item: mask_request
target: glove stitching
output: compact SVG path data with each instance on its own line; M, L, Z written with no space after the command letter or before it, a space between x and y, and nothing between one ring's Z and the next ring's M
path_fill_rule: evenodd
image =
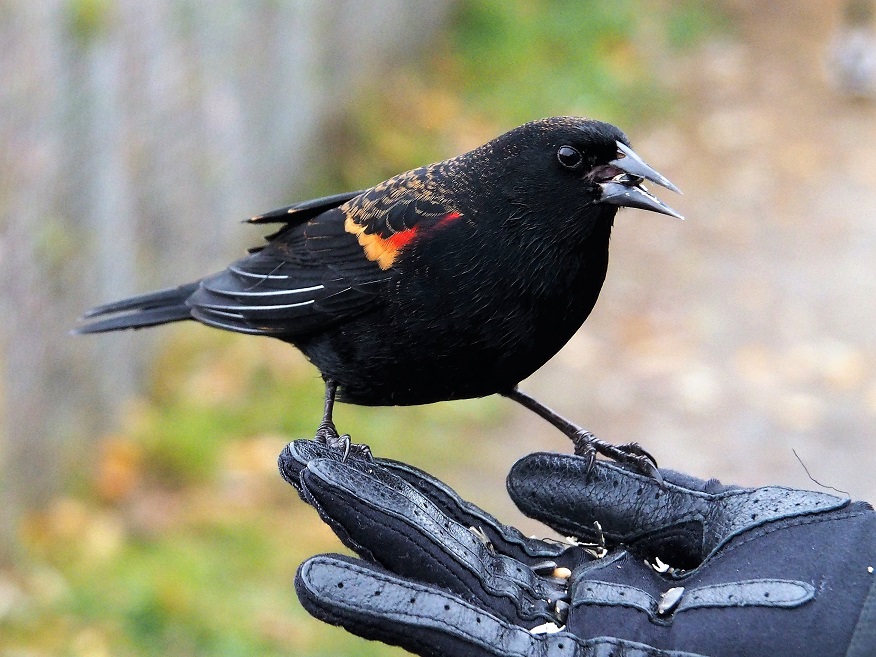
M553 555L561 550L552 549L550 545L536 539L531 539L515 528L502 523L495 517L476 505L461 498L446 485L412 466L389 460L379 460L382 465L393 472L433 502L445 514L465 525L482 523L497 533L509 546L522 549L527 556L535 558Z
M421 551L426 554L430 554L429 550L424 546L435 546L455 563L461 566L478 580L477 573L475 573L461 563L455 554L445 549L443 545L427 539L422 539L418 534L410 535L385 523L382 528L391 532L414 544ZM480 599L475 590L447 565L441 559L430 559L445 572L451 576L453 580L457 582L474 598ZM373 560L389 570L393 570L380 560L376 558ZM480 582L487 593L495 593L488 590L484 583Z
M374 501L370 504L365 504L363 508L371 513L358 511L358 515L368 519L371 524L378 524L381 515L389 516L416 530L420 527L410 519L409 515L378 501ZM382 528L414 544L425 553L429 555L429 551L424 549L423 545L434 545L455 562L461 565L465 564L465 559L461 559L457 554L440 543L427 540L420 541L420 535L416 532L408 534L384 522L379 524ZM320 513L324 520L328 521L331 526L339 526L343 529L345 534L358 549L354 548L357 553L361 550L367 552L367 557L371 560L382 564L371 551L364 548L356 541L352 541L344 525L335 520L323 510L314 499L311 503ZM356 492L344 487L339 487L331 482L324 482L323 487L327 484L329 488L340 492L343 496L351 498L356 502L364 501L356 495ZM413 501L390 484L378 478L372 480L382 487L387 489L393 494L401 496L414 507L419 508ZM446 571L454 575L454 579L459 579L442 561L434 560ZM440 526L442 525L432 514L428 514L429 520ZM466 567L465 570L477 576L471 569ZM451 532L447 532L452 540L456 540ZM480 555L475 554L474 558L480 560ZM463 551L468 552L464 546L460 544ZM474 596L474 591L469 588L470 593Z
M685 515L684 519L704 519L714 516L716 504L727 505L731 500L741 497L756 497L762 489L740 489L725 491L721 493L708 493L684 488L667 482L667 486L674 492L682 494L682 497L693 497L708 504L699 506ZM582 527L580 522L570 521L567 515L540 504L537 515L529 514L522 508L527 515L573 535L589 535L588 530ZM617 538L617 542L632 543L653 532L665 529L665 521L663 525L655 523L634 533L627 533ZM554 481L542 483L534 488L540 492L535 497L543 498L552 497L551 491L558 483ZM763 487L771 494L786 492L800 492L795 489L781 486ZM825 513L836 509L829 507L821 508L815 507L808 510L808 513ZM765 522L780 520L789 516L783 515L772 519L766 519ZM826 495L840 503L849 501ZM738 530L723 540L727 540L738 534ZM642 476L624 471L629 476ZM614 534L609 529L605 534L610 536ZM677 524L677 518L672 518L673 524ZM510 489L515 490L518 486L512 485ZM750 528L741 528L742 533ZM511 497L518 497L519 493L515 493ZM721 542L715 548L720 548Z
M443 590L428 587L409 580L404 580L402 585L397 578L375 571L363 569L347 562L333 561L331 565L336 568L357 574L364 574L382 583L406 587L416 592L433 595L463 607L468 611L477 615L490 617L506 632L529 632L525 628L513 625L481 608L475 607L471 602L448 593ZM452 635L461 634L472 642L492 652L496 646L485 641L459 626L451 623L440 617L411 610L399 611L399 612L417 619L427 619L449 630ZM332 598L334 606L350 611L354 613L361 609L342 599ZM531 653L503 653L511 657L531 657ZM570 640L580 644L580 640L572 635L568 635ZM528 635L537 641L544 640L538 635Z
M485 548L480 550L475 546L474 552L454 535L436 515L413 500L390 482L378 478L373 480L381 487L389 490L390 494L404 497L406 502L421 513L427 513L429 523L434 523L459 549L425 538L417 531L421 526L407 514L400 512L385 500L376 500L366 505L357 514L367 519L370 524L377 524L381 515L390 516L416 531L408 533L386 523L380 523L382 529L402 538L403 542L409 541L425 554L431 554L427 547L434 546L476 580L481 593L444 563L441 559L431 558L431 562L439 565L441 570L450 575L451 579L472 598L483 601L490 596L507 600L513 605L516 615L523 619L555 619L542 608L548 595L545 591L531 588L540 584L538 577L533 577L531 582L519 582L504 573L499 562L499 557L486 553ZM387 567L374 553L352 537L346 527L322 511L321 516L332 527L339 527L342 531L335 530L341 540L355 551L370 560ZM355 492L344 486L339 487L317 474L320 487L327 486L356 501L362 501ZM423 498L440 515L439 506L412 486L417 495ZM468 530L462 525L448 518L468 537ZM407 486L412 485L397 475L389 473ZM314 506L319 512L323 508L314 502ZM521 561L520 568L527 568Z
M667 649L662 649L649 645L630 640L607 636L601 636L582 641L586 649L597 648L608 645L619 648L624 652L618 653L609 653L608 657L662 657L710 657L697 653ZM580 657L588 657L597 653L589 652Z
M687 577L699 571L710 562L714 562L743 547L749 543L762 537L783 529L814 524L844 520L866 515L868 511L850 511L827 515L808 515L804 517L790 518L784 518L765 525L760 525L732 537L707 556L697 568L687 572L684 577Z
M775 578L757 578L706 585L688 589L675 611L675 615L694 609L721 607L757 607L790 608L798 607L814 598L816 588L807 582ZM775 584L781 589L772 588L769 590L772 595L767 599L752 597L752 587ZM731 591L740 593L732 602L723 591ZM715 592L723 597L715 598Z
M434 654L435 644L419 639L415 632L406 634L404 642L399 638L399 634L386 630L377 625L360 623L361 617L353 613L342 614L334 612L336 608L323 603L319 598L310 596L311 601L321 612L322 620L333 625L350 628L345 624L345 620L353 625L353 632L368 639L374 639L388 644L402 647L406 649L410 646L416 654ZM354 611L348 607L341 607L350 613Z
M470 597L483 603L487 602L489 597L498 597L508 600L514 607L518 616L522 619L541 619L554 620L554 617L535 606L531 610L524 609L526 602L546 602L534 595L531 599L520 584L497 573L493 570L485 573L488 577L497 579L502 582L506 582L517 591L518 595L511 591L502 589L490 584L482 575L481 569L486 570L486 564L476 556L480 560L481 570L475 566L473 570L463 561L450 551L446 550L444 546L428 539L422 539L418 534L416 539L403 532L389 525L383 524L384 530L388 530L404 539L408 539L422 551L426 554L430 552L423 546L435 546L474 578L481 587L480 593L440 559L430 559L436 564L466 591ZM372 560L389 570L393 570L377 558L372 556ZM409 520L403 516L402 520ZM458 595L464 596L465 592Z
M433 544L477 579L480 585L487 594L505 598L513 602L519 614L525 618L541 618L543 614L522 609L524 605L535 601L543 601L547 593L541 580L535 575L529 578L516 579L510 574L506 574L505 566L510 561L520 564L519 568L526 569L526 564L510 557L490 554L481 544L476 544L474 551L463 542L436 516L385 482L379 482L397 494L404 496L418 511L427 513L429 520L445 531L447 536L459 547L459 554L442 544L427 540L422 544L418 539L413 542L422 548L423 544ZM409 515L384 504L380 504L375 510L380 514L385 514L393 517L416 530L419 526ZM433 499L425 495L414 486L414 490L430 504L439 515L450 520L468 539L470 531L461 523L443 513ZM404 538L405 532L383 525ZM473 589L469 589L475 597L480 598ZM470 560L474 560L476 564L469 564Z
M553 546L536 539L530 539L514 528L503 524L497 519L475 507L468 509L463 501L452 503L439 503L424 491L420 492L430 498L443 513L461 524L475 526L485 525L497 534L507 546L499 551L508 551L509 548L522 550L525 556L530 558L553 557L560 553L562 549L545 549Z

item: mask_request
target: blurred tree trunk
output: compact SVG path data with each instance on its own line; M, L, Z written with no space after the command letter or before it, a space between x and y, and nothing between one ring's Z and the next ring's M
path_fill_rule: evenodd
M0 6L0 71L5 87L0 96L0 289L5 321L0 329L5 369L3 384L3 434L0 438L0 532L7 556L20 510L44 500L57 483L64 463L90 447L72 439L108 429L113 411L137 389L153 337L115 333L96 340L67 336L78 314L91 305L155 287L179 283L224 263L236 254L236 220L291 201L295 186L308 180L321 129L341 112L380 68L422 46L445 18L450 0L348 0L329 3L307 0L289 2L226 0L214 3L162 0L149 3L17 0Z
M56 86L45 83L57 78L61 64L58 29L58 12L50 4L26 3L15 11L6 10L0 22L0 41L8 90L1 96L0 123L2 168L0 198L3 210L3 239L0 243L3 316L2 339L6 373L3 387L5 434L0 441L2 512L3 546L8 552L18 510L27 502L46 493L57 472L57 464L47 453L50 447L46 438L52 398L50 318L53 300L43 295L44 266L40 251L45 219L51 215L59 200L55 183L61 174L59 166L60 155L59 106Z

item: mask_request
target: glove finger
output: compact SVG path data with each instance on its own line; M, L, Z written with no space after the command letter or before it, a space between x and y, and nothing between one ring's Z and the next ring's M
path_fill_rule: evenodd
M509 494L523 513L543 522L561 533L592 541L599 541L599 532L593 524L598 522L608 548L623 543L632 551L651 557L655 556L677 567L688 569L696 566L733 536L761 524L789 516L828 510L844 505L849 502L827 494L776 487L749 489L723 486L716 482L707 482L668 470L662 470L664 484L614 463L597 460L588 474L586 459L572 455L537 453L520 459L512 468L507 480Z
M405 481L433 503L443 513L460 524L476 531L481 531L497 552L519 560L531 566L538 565L544 567L545 561L562 562L567 561L562 553L568 546L527 537L515 528L503 524L494 517L476 505L463 499L452 489L444 483L425 472L407 464L386 459L378 460L382 466Z
M473 504L462 499L446 484L419 469L401 462L385 459L366 460L351 452L345 462L360 469L367 468L376 463L403 479L435 504L444 514L466 527L482 533L485 541L489 542L497 552L520 560L541 570L550 570L551 564L573 568L569 555L562 555L567 546L526 537L515 528L504 525L491 515ZM342 454L315 440L296 440L286 445L278 458L279 472L287 482L294 487L304 501L308 502L301 489L300 474L310 461L321 458L342 461Z
M493 656L524 655L536 657L558 654L576 655L576 639L568 634L536 635L522 627L510 624L479 606L438 588L416 583L385 571L377 566L338 555L320 555L303 562L295 578L296 593L304 608L313 616L325 622L344 627L347 631L362 637L398 646L416 654L427 655L488 657Z
M400 478L376 465L372 465L369 472L332 460L311 461L300 477L309 501L345 544L365 559L379 564L398 575L444 588L492 609L505 619L543 622L555 619L555 601L566 596L565 582L541 577L523 563L492 551L491 546L467 528L447 516L427 498Z
M278 467L281 475L285 481L295 488L301 498L306 501L301 488L300 475L310 461L317 459L331 459L340 461L344 460L343 455L336 449L329 448L324 442L312 439L300 439L291 442L286 445L278 457ZM347 461L351 463L366 462L366 460L356 453L351 451L347 457Z
M588 459L570 455L547 453L537 453L520 459L512 468L506 482L510 496L523 513L544 523L561 533L591 542L605 541L608 548L634 543L646 535L650 536L653 528L666 526L668 491L676 492L672 511L682 507L692 510L695 517L701 503L686 489L675 489L670 472L665 474L663 486L654 479L604 461L596 461L590 470ZM698 556L702 548L702 538L694 528L687 533L682 523L672 523L681 527L676 537L684 543L680 551Z

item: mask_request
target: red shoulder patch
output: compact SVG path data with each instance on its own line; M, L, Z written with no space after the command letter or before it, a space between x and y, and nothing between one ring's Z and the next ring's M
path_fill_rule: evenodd
M435 226L436 228L441 227L461 218L461 213L455 211L451 211L439 219L439 220Z
M345 221L345 230L356 236L358 242L363 248L368 259L376 262L382 270L390 269L399 253L421 233L422 223L384 237L377 233L366 233L366 227L356 222L349 214ZM432 229L440 227L452 222L462 216L459 212L453 211L442 216L431 226L425 228L426 232Z

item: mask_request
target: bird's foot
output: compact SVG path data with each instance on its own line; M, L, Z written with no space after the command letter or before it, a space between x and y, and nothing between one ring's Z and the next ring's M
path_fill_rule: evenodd
M619 445L615 445L605 442L586 430L581 430L572 438L574 446L574 453L588 460L587 473L592 468L596 455L600 454L619 463L631 466L641 473L654 479L662 485L663 479L658 469L656 459L636 442Z
M358 444L352 443L350 434L338 434L333 422L328 422L322 422L317 429L314 439L323 443L330 449L340 453L342 463L351 455L369 461L374 460L369 446L365 444Z

